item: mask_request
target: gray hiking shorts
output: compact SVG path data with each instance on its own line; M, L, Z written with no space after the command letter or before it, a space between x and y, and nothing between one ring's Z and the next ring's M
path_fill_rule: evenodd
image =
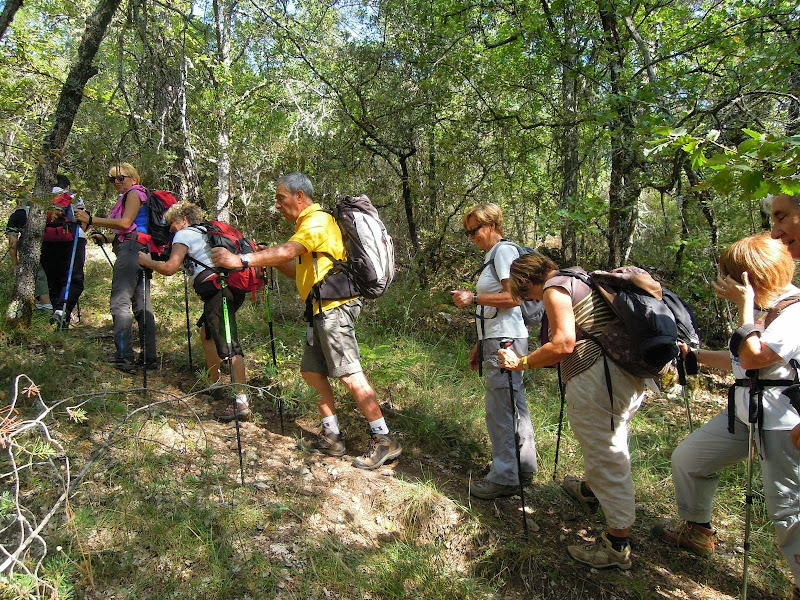
M362 371L359 348L356 340L354 326L361 309L361 299L354 299L338 307L313 316L313 327L307 327L306 342L300 368L302 372L313 372L336 378Z

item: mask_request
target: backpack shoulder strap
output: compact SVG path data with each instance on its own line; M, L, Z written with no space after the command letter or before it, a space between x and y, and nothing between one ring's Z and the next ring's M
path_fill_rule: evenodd
M576 278L580 280L593 289L596 287L590 275L586 273L577 271L573 271L568 269L559 269L555 276L564 276Z
M783 310L796 303L800 302L800 294L796 294L783 299L768 311L765 320L765 329L781 314Z
M487 266L491 269L492 275L495 280L499 281L495 265L495 255L501 245L510 245L516 248L521 256L521 247L517 244L509 240L501 239L491 248L487 254L489 256L489 260L485 260L475 272L473 273L472 278L479 277L482 272Z

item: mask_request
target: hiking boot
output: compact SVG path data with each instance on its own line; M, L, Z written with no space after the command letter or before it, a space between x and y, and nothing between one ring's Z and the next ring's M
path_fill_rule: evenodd
M48 303L35 303L34 305L35 309L45 311L51 311L54 309L53 308L52 304Z
M215 401L221 402L225 401L228 396L228 387L219 381L215 382L209 387L208 392Z
M402 449L399 443L395 440L391 434L371 434L371 441L365 453L353 460L353 464L356 468L371 470L377 469L387 461L396 458L402 453Z
M158 365L158 361L156 357L152 358L148 358L147 363L147 369L148 371L157 369ZM141 368L144 362L142 353L140 353L135 360L135 365Z
M598 569L615 567L624 570L630 569L632 565L631 558L631 548L628 542L621 551L615 550L607 536L607 532L603 532L598 540L592 543L583 545L574 545L568 546L568 553L573 559Z
M599 507L599 501L593 494L589 495L584 494L582 484L586 480L572 475L567 475L562 482L562 488L574 499L589 513L595 512Z
M314 439L308 440L301 438L298 443L298 447L307 451L314 453L321 453L330 456L338 457L342 456L347 452L343 441L341 432L337 434L323 431L316 435Z
M698 555L703 556L711 555L715 548L714 536L716 531L701 526L695 523L683 520L671 520L654 525L652 529L653 534L668 544L685 548Z
M248 404L240 401L236 401L236 411L238 415L235 414L234 409L234 402L228 403L224 409L215 413L216 419L223 423L227 423L236 420L237 416L240 422L249 420L251 413Z
M498 484L487 479L484 479L471 484L469 492L471 495L484 500L492 500L501 497L507 497L519 493L519 485L508 485Z
M122 359L119 359L110 361L112 365L119 370L131 374L136 373L137 367L133 361Z

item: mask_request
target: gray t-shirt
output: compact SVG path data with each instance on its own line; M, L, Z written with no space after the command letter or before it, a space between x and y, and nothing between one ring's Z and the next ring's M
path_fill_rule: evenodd
M173 240L173 244L182 244L188 247L188 255L207 266L213 267L211 255L211 248L207 241L206 235L193 227L187 227L175 233ZM190 265L189 269L189 273L192 284L196 275L207 268L192 261L184 261Z
M528 338L528 332L523 320L520 308L499 309L495 307L478 305L476 309L476 323L478 339L491 338ZM489 263L494 257L494 272L491 266L486 266L481 273L476 284L476 290L478 294L493 293L500 293L504 291L502 280L510 278L510 267L512 262L519 257L519 252L513 244L500 241L487 253L483 263ZM481 314L484 318L483 328L481 324Z

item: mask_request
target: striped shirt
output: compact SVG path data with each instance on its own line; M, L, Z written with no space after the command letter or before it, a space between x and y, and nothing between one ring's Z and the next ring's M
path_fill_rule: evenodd
M604 327L615 318L615 314L601 295L578 278L562 275L557 275L546 281L544 285L544 289L551 287L561 287L569 293L572 301L577 341L573 351L561 364L561 375L564 382L592 366L602 352L598 344L582 334L584 332L599 337ZM576 266L568 270L582 270Z

